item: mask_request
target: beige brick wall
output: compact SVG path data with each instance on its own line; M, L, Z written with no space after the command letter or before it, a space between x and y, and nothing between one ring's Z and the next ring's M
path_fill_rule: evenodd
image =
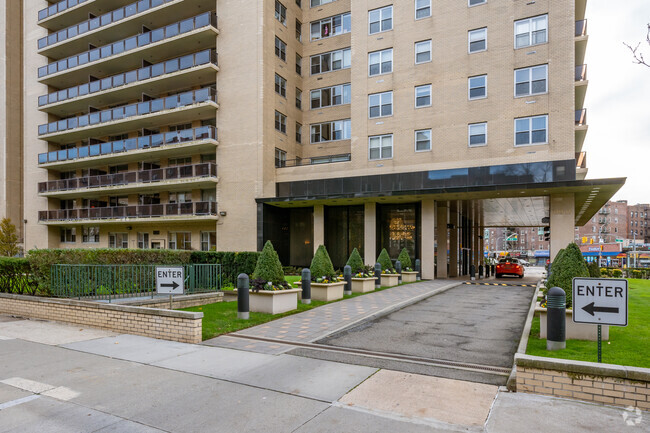
M179 309L187 308L221 302L224 300L224 292L220 292L216 293L211 293L190 295L172 298L172 307L170 308L170 304L169 299L165 300L155 299L130 303L127 305L158 309Z
M202 339L202 323L203 313L197 313L161 310L150 308L95 303L82 301L54 299L47 299L16 295L0 294L0 313L10 314L23 317L36 318L93 327L118 332L187 343L200 343Z

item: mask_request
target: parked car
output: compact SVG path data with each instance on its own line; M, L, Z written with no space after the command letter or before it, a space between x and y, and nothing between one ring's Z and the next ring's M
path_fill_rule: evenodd
M496 278L500 278L505 275L512 275L517 276L520 278L524 278L524 266L520 263L518 259L512 258L502 258L496 266L495 275Z

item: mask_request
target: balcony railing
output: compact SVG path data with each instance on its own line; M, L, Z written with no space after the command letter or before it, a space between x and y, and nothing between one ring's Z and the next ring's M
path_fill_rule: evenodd
M131 184L160 182L161 181L195 178L217 177L217 165L214 163L201 163L201 164L178 166L149 170L136 171L61 180L42 182L38 184L38 192L41 193L65 191L92 188L123 186Z
M587 21L586 19L584 20L576 21L575 26L575 36L577 37L581 37L586 35L587 33Z
M40 78L82 65L88 64L111 56L120 54L167 39L207 26L217 27L217 18L215 12L207 12L195 17L171 24L167 26L143 33L70 57L49 64L38 69L38 77Z
M44 164L65 161L69 161L98 156L121 153L140 149L155 148L187 142L203 140L217 140L217 128L210 126L205 126L197 128L163 133L117 141L98 144L38 154L38 164Z
M331 155L319 157L305 158L300 158L289 160L284 161L284 164L278 166L277 168L304 166L323 164L333 163L340 162L346 162L351 160L351 154L338 154L336 155Z
M584 109L576 110L575 113L575 125L578 126L582 126L586 125L587 120L586 115L587 117L587 112L586 108L582 108Z
M176 0L141 0L136 2L94 18L87 20L75 25L51 34L38 40L38 50L80 35L117 22L161 5Z
M184 216L217 216L217 202L188 202L186 203L177 203L142 205L91 208L59 210L39 211L39 221L45 222L52 221L102 220L113 219L150 218Z
M208 87L197 90L186 92L157 99L118 107L111 109L99 111L76 117L64 119L47 124L39 125L38 131L39 135L50 134L63 131L95 125L99 125L108 122L127 119L132 117L150 114L166 110L178 108L208 101L217 102L217 94L215 89Z
M577 82L584 81L586 80L587 72L587 65L580 65L575 67L575 81Z
M218 58L215 50L210 49L181 57L172 59L136 70L131 71L65 89L45 95L40 96L38 100L39 107L50 104L60 102L98 92L118 88L136 82L140 82L194 67L210 63L216 66Z
M38 11L38 21L42 20L73 7L79 4L86 2L88 0L64 0L46 8Z

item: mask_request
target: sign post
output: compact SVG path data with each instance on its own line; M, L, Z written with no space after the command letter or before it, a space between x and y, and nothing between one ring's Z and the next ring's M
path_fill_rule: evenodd
M587 278L575 277L573 281L572 289L573 295L573 323L597 324L598 328L598 363L602 362L602 349L601 326L605 325L626 327L628 320L628 282L624 279L611 279Z
M170 298L170 309L172 309L172 298L174 294L184 294L184 269L182 266L170 267L168 266L164 267L160 266L156 268L156 292L159 294L169 294Z

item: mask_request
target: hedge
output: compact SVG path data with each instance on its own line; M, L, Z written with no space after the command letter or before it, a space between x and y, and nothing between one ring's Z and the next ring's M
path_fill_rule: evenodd
M16 258L0 258L0 293L24 294L33 295L37 293L38 284L34 281L30 272L30 265L28 259Z
M236 286L237 277L240 273L244 273L250 276L253 274L261 252L218 252L212 251L208 252L200 251L191 252L190 259L190 263L197 264L210 264L217 263L222 265L222 284L226 286L231 284Z

